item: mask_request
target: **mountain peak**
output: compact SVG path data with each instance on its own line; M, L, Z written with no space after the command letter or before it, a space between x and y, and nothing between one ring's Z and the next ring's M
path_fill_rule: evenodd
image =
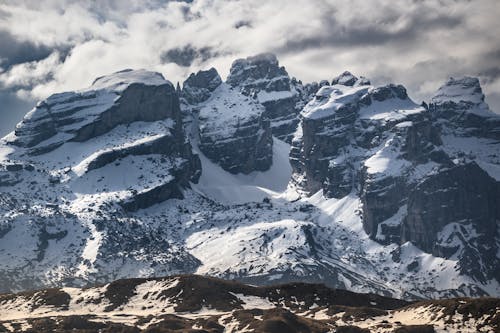
M205 101L210 97L210 93L214 91L218 87L222 84L222 80L215 68L211 68L208 70L202 70L195 73L190 74L188 78L183 84L182 95L188 103L193 104L199 103Z
M37 105L8 137L0 141L0 263L0 292L52 286L77 286L111 281L120 277L154 276L193 272L262 284L307 280L362 292L375 292L409 299L460 296L500 295L498 273L498 181L500 177L500 118L484 117L468 111L478 109L473 103L446 103L425 108L413 102L402 85L389 84L376 87L349 72L342 73L331 86L326 80L309 86L290 78L273 55L265 54L235 61L230 76L231 84L222 81L214 68L192 74L178 91L159 74L142 70L126 70L97 79L89 89L56 94ZM478 94L478 80L452 80L446 87ZM152 290L147 283L139 291ZM108 294L119 296L112 287Z
M278 66L279 63L276 55L272 53L261 53L256 55L247 57L245 60L249 63L253 64L262 63L267 63ZM243 59L239 59L235 61L242 60Z
M175 103L176 98L174 86L159 73L143 70L135 70L127 69L115 73L97 78L89 88L78 91L72 91L53 94L45 100L38 103L36 107L26 115L16 128L12 143L18 146L31 148L37 146L32 152L36 154L42 151L51 150L69 140L82 141L102 134L121 124L126 124L136 121L155 121L171 117L171 112L157 107L153 101L160 100L167 105L171 102ZM126 107L124 101L137 107ZM162 90L154 89L161 86ZM124 107L119 107L120 102Z
M485 104L484 101L485 96L482 91L480 83L478 78L465 76L457 79L451 77L437 90L436 94L432 97L431 102L434 104L441 104L451 102L458 104L462 103L478 105Z
M98 90L103 89L115 91L122 91L132 84L142 84L148 86L157 86L166 84L173 85L164 78L162 74L141 69L137 70L129 69L125 69L108 75L99 77L95 79L90 88L90 90Z
M369 85L371 84L369 80L362 76L358 78L350 72L348 71L344 71L343 73L336 77L332 80L332 85L338 85L336 84L348 86L361 85Z
M280 67L276 55L269 53L263 53L257 55L235 60L232 64L229 75L226 82L232 86L240 86L244 87L250 85L254 86L259 83L258 80L269 80L284 77L288 78L289 82L288 74L284 67Z

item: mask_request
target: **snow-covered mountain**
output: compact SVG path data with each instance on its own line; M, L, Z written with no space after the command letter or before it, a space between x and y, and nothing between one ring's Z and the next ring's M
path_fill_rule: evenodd
M337 332L341 333L394 332L432 333L437 332L495 332L499 330L500 300L493 298L463 298L410 303L373 294L358 294L343 290L330 289L322 285L299 283L263 287L259 287L194 275L182 275L165 278L133 279L115 281L105 285L85 289L73 288L50 289L16 294L0 295L0 331L5 332L129 332L133 333L174 332L208 332L212 333L233 332L313 332L318 333Z
M159 276L183 273L196 273L260 284L297 281L322 282L333 287L405 298L499 295L500 222L500 117L489 110L476 78L449 79L428 104L415 105L401 85L372 86L369 80L346 72L330 81L308 84L289 77L274 55L267 54L236 60L225 83L215 69L194 73L177 89L160 74L130 69L99 78L86 90L53 95L30 111L14 131L0 141L0 293L49 286L71 287L112 281L119 278Z

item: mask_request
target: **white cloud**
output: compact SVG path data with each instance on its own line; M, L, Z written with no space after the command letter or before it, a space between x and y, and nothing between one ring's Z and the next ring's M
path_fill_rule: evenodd
M125 68L145 68L160 71L171 81L183 81L190 72L213 66L224 76L228 73L231 62L236 58L268 51L275 52L290 73L305 81L329 79L345 69L364 75L379 83L392 81L406 85L410 93L417 101L426 98L450 75L484 75L484 91L493 96L499 96L500 75L488 75L499 69L500 39L499 7L496 0L467 1L445 0L414 1L307 0L254 0L250 1L196 0L191 3L172 1L147 1L131 0L98 2L94 1L36 1L24 0L0 5L0 29L6 30L20 40L51 47L55 50L48 58L12 66L0 75L0 82L7 87L20 87L37 98L43 98L54 92L87 87L95 77ZM162 62L164 52L177 48L181 49L189 45L195 49L207 49L213 57L209 59L196 59L187 67ZM492 98L495 108L500 111L499 98Z

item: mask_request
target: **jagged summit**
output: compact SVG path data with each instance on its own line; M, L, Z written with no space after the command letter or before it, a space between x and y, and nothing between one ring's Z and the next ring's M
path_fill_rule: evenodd
M348 86L361 85L369 85L371 84L369 80L362 76L358 78L348 71L346 71L341 74L333 79L331 83L331 85L338 85L336 84Z
M233 62L226 82L232 86L239 86L244 94L250 95L261 91L285 91L290 89L289 84L290 79L284 67L280 67L276 55L265 53L243 59L238 59Z
M483 104L485 98L478 78L468 76L456 79L451 77L442 85L431 99L431 103L436 104L441 104L451 102L458 104L463 103L479 106Z
M202 102L208 99L213 91L221 84L222 84L222 80L219 75L215 68L210 68L209 70L203 71L203 70L196 73L192 73L188 78L183 84L182 92L182 96L186 99L187 103L194 104Z
M264 106L266 110L264 116L271 120L271 128L274 135L280 139L290 142L298 122L297 116L300 108L304 105L308 96L302 93L303 87L296 81L292 82L285 68L280 66L276 56L268 53L265 53L243 59L239 59L233 62L229 75L227 79L227 83L245 95L255 99Z
M471 135L500 140L500 115L493 112L485 101L485 97L478 79L471 77L465 77L457 79L453 78L448 79L443 86L440 87L429 103L429 108L436 119L444 119L448 122L442 125L459 136L471 136Z

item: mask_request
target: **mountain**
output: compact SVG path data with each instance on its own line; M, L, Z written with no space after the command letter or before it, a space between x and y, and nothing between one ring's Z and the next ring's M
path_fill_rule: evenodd
M0 310L3 314L0 320L0 332L130 332L253 332L399 332L492 332L499 329L499 315L500 300L496 298L462 298L437 301L406 302L373 294L358 294L343 290L330 289L322 285L299 283L260 287L194 275L182 275L165 278L136 279L120 280L101 286L84 289L72 288L51 289L15 294L0 295Z
M406 299L499 295L500 146L498 137L500 117L488 109L477 78L449 79L430 101L417 106L402 85L373 86L368 79L346 72L331 80L307 84L289 76L273 54L264 54L234 61L225 83L214 68L192 74L177 89L160 74L141 70L126 70L99 78L86 90L56 94L39 103L0 144L0 293L47 287L80 287L124 278L196 273L260 285L305 281L358 292L369 292Z

